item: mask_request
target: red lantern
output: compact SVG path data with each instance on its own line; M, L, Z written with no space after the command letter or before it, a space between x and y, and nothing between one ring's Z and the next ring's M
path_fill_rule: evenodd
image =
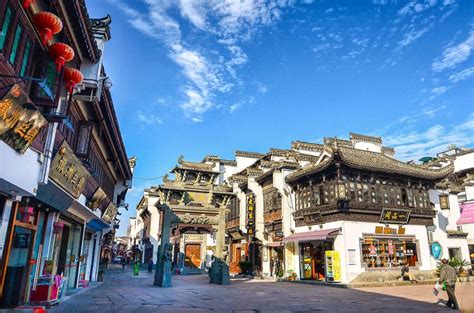
M57 70L59 73L65 64L65 63L71 61L74 57L74 51L69 45L62 43L54 43L49 49L50 55L52 56L57 67Z
M24 9L28 9L30 6L35 0L23 0L23 7Z
M43 45L46 45L47 41L52 39L52 35L60 32L63 26L61 20L55 15L51 13L47 12L39 12L34 15L33 20L34 24L37 28L40 34L42 41Z
M83 75L82 74L79 70L72 68L66 67L64 70L64 74L63 79L66 83L66 86L70 94L72 95L72 92L75 86L76 85L81 83L83 79Z

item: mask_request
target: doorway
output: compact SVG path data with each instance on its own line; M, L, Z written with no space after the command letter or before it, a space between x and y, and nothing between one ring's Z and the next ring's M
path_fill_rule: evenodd
M326 242L316 241L312 242L300 243L300 276L302 279L313 280L325 280L325 250L332 250L332 242Z
M5 275L5 284L4 289L5 291L2 300L2 306L6 306L6 307L18 305L21 301L27 287L27 280L30 270L30 262L35 232L36 231L18 226L14 226L11 248Z
M201 244L186 244L185 251L185 267L192 268L200 268L201 266Z

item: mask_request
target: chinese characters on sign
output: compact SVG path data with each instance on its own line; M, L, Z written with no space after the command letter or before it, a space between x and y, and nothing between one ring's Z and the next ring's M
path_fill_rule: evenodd
M116 215L118 211L117 207L112 203L114 202L110 202L110 203L104 212L102 216L102 219L106 222L110 224L112 222Z
M97 189L92 196L87 204L88 207L93 210L97 209L101 204L107 197L107 196L104 191L101 187L98 187Z
M253 193L249 193L247 197L247 232L249 236L253 236L254 235L255 225L255 197Z
M404 224L408 222L410 212L409 210L397 209L388 209L384 208L382 211L381 218L380 222L385 223L400 223Z
M21 154L25 152L37 136L41 130L47 123L46 119L43 116L36 108L26 94L19 85L15 84L8 92L0 102L0 139L10 146L15 150Z
M63 142L52 162L49 177L56 182L61 187L71 194L76 200L80 196L90 175L81 163L81 161L77 158L69 147L66 142Z

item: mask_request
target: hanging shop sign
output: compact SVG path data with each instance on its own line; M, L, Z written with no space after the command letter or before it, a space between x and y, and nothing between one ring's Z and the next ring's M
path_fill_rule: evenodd
M249 193L247 197L247 232L249 236L253 236L255 231L255 197L253 193Z
M381 223L395 223L404 224L408 223L410 211L409 210L399 209L393 209L383 208L380 220Z
M52 162L49 175L51 179L75 198L79 198L85 186L85 184L90 177L89 172L84 167L79 159L74 154L66 142L63 142L55 156Z
M330 251L325 251L326 275L327 280L334 282L341 282L341 271L340 258L340 254L338 251L328 250Z
M20 154L24 153L38 135L47 122L43 115L38 111L22 88L18 84L14 84L0 102L0 139L2 140Z
M98 187L88 202L87 205L90 209L95 210L96 210L107 197L106 193L104 191L101 187Z
M118 211L118 208L112 203L114 202L110 202L110 203L107 207L102 216L102 219L106 222L110 224L112 222L116 215Z
M441 258L442 254L442 248L439 242L433 242L431 245L431 253L435 260L439 260Z

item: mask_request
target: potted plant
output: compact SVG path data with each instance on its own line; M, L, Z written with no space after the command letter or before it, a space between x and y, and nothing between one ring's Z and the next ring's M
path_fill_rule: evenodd
M467 261L467 260L454 257L449 260L448 264L453 267L456 271L459 277L463 277L464 278L468 276L468 272L466 269L466 267L470 266L470 262ZM439 273L443 265L440 261L437 265L437 274L439 277Z
M289 270L287 271L288 275L288 280L292 281L296 281L297 280L297 276L296 272L293 271L293 270Z

